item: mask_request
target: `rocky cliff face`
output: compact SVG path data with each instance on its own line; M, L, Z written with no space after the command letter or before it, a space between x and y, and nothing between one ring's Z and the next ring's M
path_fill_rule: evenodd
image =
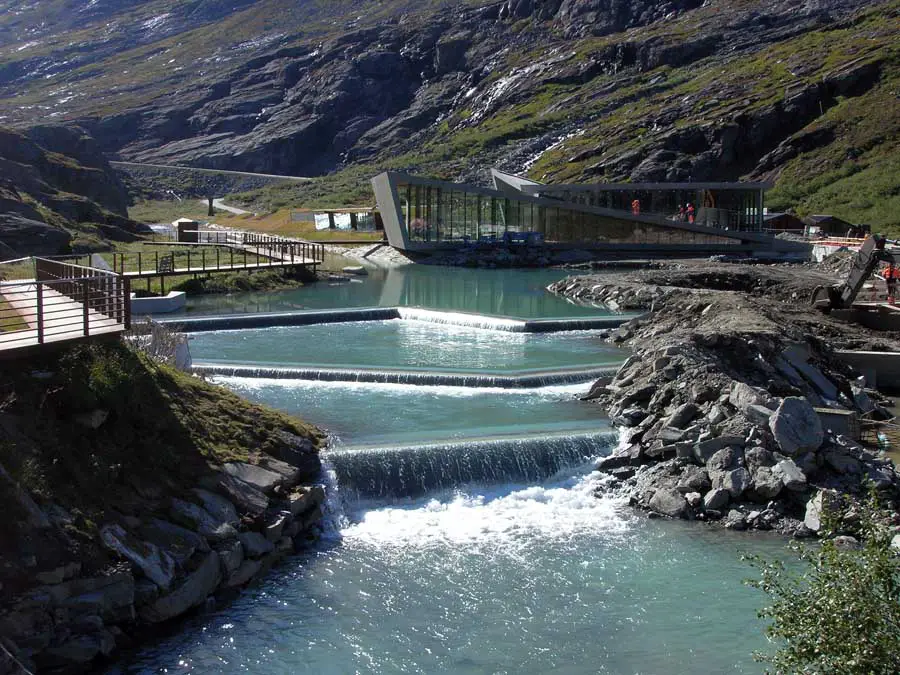
M702 180L752 176L778 179L785 166L801 165L803 155L827 155L836 170L849 158L861 172L882 161L896 142L897 103L893 91L900 10L896 0L780 0L775 2L723 0L513 0L477 3L411 4L399 0L367 5L368 13L334 2L327 14L302 2L291 12L274 0L262 0L218 23L215 41L207 31L183 29L178 38L194 51L189 56L163 40L154 42L161 54L173 54L171 68L150 67L146 50L124 50L98 67L99 73L128 64L129 82L63 75L68 102L59 104L58 90L33 78L5 76L5 92L24 86L29 98L81 121L109 152L131 160L313 176L353 167L410 169L452 178L484 180L488 164L550 180ZM882 109L880 121L863 112L866 130L847 142L847 100ZM258 16L277 16L280 21L242 32L238 20L255 27ZM87 98L92 92L116 99L116 105ZM234 35L230 51L222 47L223 36Z
M91 137L76 129L60 126L37 126L28 129L24 135L7 129L0 128L0 240L3 244L4 255L49 255L67 252L78 231L97 231L102 237L116 239L132 239L139 226L127 219L127 192Z

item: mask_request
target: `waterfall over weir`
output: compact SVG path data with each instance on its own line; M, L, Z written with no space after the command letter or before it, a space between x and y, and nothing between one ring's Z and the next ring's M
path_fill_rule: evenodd
M284 367L206 363L195 363L191 370L197 375L266 379L399 384L425 386L446 386L484 388L519 389L583 383L614 375L619 366L584 369L572 369L534 372L506 375L356 368Z
M364 448L334 448L322 457L334 472L342 496L345 500L392 499L414 498L433 492L451 489L469 484L537 483L565 469L580 466L592 458L607 454L616 443L616 433L608 431L589 433L455 441L417 446Z

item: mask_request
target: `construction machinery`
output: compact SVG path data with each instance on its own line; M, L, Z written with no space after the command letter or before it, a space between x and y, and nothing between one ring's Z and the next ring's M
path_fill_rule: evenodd
M894 258L892 254L885 250L886 238L879 235L873 235L866 238L855 256L845 281L831 286L819 286L813 291L811 299L812 305L826 313L834 309L845 309L850 308L865 283L872 275L880 263L886 262L891 265L886 276L892 280L888 283L890 289L893 285L893 279L895 279Z

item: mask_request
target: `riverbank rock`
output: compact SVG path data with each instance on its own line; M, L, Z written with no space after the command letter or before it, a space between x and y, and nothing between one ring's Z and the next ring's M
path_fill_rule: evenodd
M792 456L809 451L815 451L823 444L824 434L820 418L812 406L804 398L790 397L783 400L769 420L769 425L776 442L783 453Z
M679 518L684 517L687 512L688 504L683 494L674 489L660 488L649 501L649 508L653 511L675 518Z
M191 574L173 591L139 610L141 619L150 623L158 623L182 614L191 608L202 604L208 596L215 590L222 578L219 557L214 551L206 554L197 569Z
M851 386L859 376L835 359L828 340L852 330L830 322L819 337L809 336L819 322L832 320L810 310L805 313L795 309L801 284L822 285L822 280L757 265L750 271L702 263L659 264L653 271L568 279L552 285L550 289L572 299L654 311L623 324L613 341L631 347L632 353L612 378L594 383L589 399L607 408L613 424L621 429L621 448L597 463L597 470L617 478L615 490L628 494L631 504L658 514L718 523L730 529L774 529L800 537L821 530L814 500L826 489L860 496L872 483L889 502L900 497L900 478L891 462L824 428L816 406L860 414L877 409L876 391L858 397ZM653 292L641 292L652 278ZM780 287L791 290L778 296Z

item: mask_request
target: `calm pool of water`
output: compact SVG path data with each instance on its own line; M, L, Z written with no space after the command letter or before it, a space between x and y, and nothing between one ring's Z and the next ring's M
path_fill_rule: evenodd
M269 293L242 293L223 296L199 296L188 300L187 313L217 314L327 309L356 307L395 306L424 307L437 310L464 312L518 318L560 318L609 314L605 309L576 304L546 292L545 287L568 275L563 270L501 270L453 268L419 265L408 265L396 268L372 268L368 276L338 283L325 281L288 291Z

